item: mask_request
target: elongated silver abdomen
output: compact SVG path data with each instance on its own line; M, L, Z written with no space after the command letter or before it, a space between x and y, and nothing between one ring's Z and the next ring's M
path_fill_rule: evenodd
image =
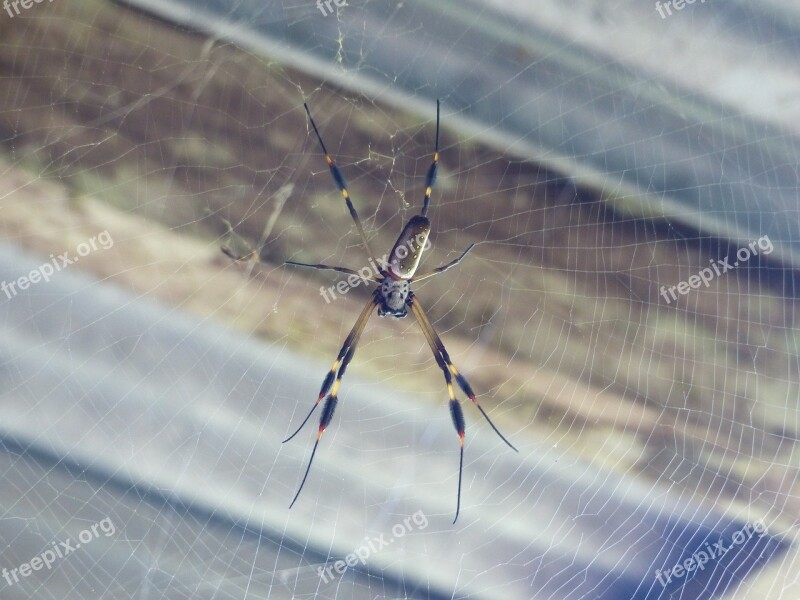
M423 251L429 247L428 238L430 231L430 221L425 217L418 215L411 218L402 231L390 253L386 266L386 270L390 277L396 280L407 280L412 278L419 265Z

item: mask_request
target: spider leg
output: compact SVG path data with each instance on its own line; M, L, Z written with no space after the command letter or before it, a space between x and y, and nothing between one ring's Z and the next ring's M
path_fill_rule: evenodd
M450 405L452 421L459 435L460 441L460 449L459 472L457 495L457 506L453 524L457 521L460 511L462 481L464 450L465 425L464 418L460 403L456 400L451 400Z
M460 441L460 450L459 473L457 497L457 505L455 517L453 523L455 523L459 515L460 509L463 465L463 456L465 433L465 422L462 409L459 401L455 395L451 374L429 331L425 326L423 321L420 316L417 304L412 297L412 310L432 351L437 364L441 369L444 375L450 400L449 405L452 420Z
M305 472L301 483L289 507L291 509L298 498L308 476L320 440L325 429L332 419L337 402L337 397L332 395L327 398L323 411L317 435L310 459Z
M368 301L345 340L338 355L322 384L317 400L308 414L297 429L281 443L286 443L296 436L308 421L326 394L334 387L332 394L335 398L338 391L339 383L353 355L357 343L376 304L375 296L373 294Z
M296 266L311 268L319 270L330 270L351 275L355 275L363 279L362 275L356 271L352 269L344 267L332 266L321 264L311 264L292 261L286 261L285 264ZM373 276L365 279L373 282L378 280Z
M350 196L345 179L326 147L315 123L312 117L307 103L303 103L310 122L318 140L322 150L325 155L325 159L330 171L335 184L340 191L345 201L350 214L355 224L369 258L374 262L375 258L370 248L366 235L359 217L354 206L351 201Z
M423 216L427 216L432 190L436 180L439 157L439 132L440 110L440 100L437 98L437 117L436 134L435 151L433 157L432 163L427 173L425 185L425 191L424 202L421 214Z
M460 387L482 414L495 432L512 450L519 452L503 435L493 423L485 411L480 405L474 392L466 378L460 373L453 363L445 347L415 296L412 296L412 309L435 354L438 352L442 359Z
M285 441L288 441L294 437L308 420L325 394L330 390L323 409L316 439L308 465L300 485L289 507L291 509L302 491L310 470L320 440L325 430L331 422L338 400L338 388L348 366L354 355L359 339L376 304L376 295L373 294L358 319L345 342L331 370L325 378L317 401L311 411L296 432Z
M473 248L476 245L473 243L457 258L450 262L437 268L413 278L415 282L417 282L433 276L444 272L457 265L462 261Z

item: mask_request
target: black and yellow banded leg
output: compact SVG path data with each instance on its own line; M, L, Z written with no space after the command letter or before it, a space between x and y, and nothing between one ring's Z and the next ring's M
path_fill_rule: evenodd
M327 398L321 417L317 435L310 459L305 472L301 483L289 507L291 509L298 498L307 479L317 449L322 436L325 430L331 421L337 404L337 398L332 395Z
M460 511L463 465L463 459L465 436L465 421L462 409L460 403L455 394L450 371L441 354L438 350L430 331L424 326L419 311L419 307L416 305L415 298L412 298L412 311L415 316L432 351L437 364L443 372L449 396L449 405L452 421L458 435L460 444L460 452L457 497L457 504L455 516L453 523L457 521Z
M337 393L339 383L349 362L352 358L357 343L376 305L376 298L373 294L365 306L343 344L337 357L323 382L315 404L300 425L283 443L288 442L299 433L308 421L322 400L335 384Z
M460 444L460 450L459 469L457 495L457 506L453 524L457 521L460 511L464 452L465 430L465 422L460 403L455 397L451 397L450 403L449 403L452 421L459 436Z
M373 294L347 338L338 356L322 385L317 401L309 414L295 433L284 441L292 439L308 420L323 397L327 395L321 416L315 443L304 476L292 501L289 508L293 506L300 494L307 479L317 449L322 436L332 419L338 400L338 393L341 381L349 364L353 357L359 340L376 304L377 295Z
M491 420L478 401L476 396L468 381L458 370L453 363L445 347L423 309L419 303L416 296L412 297L412 309L435 354L439 354L450 372L460 387L478 409L495 432L512 450L518 451L506 438L498 429Z
M457 505L453 525L457 521L460 511L462 482L465 434L465 421L460 401L456 398L450 374L440 356L437 361L444 374L449 396L449 406L452 422L459 438L460 448L457 494Z
M337 187L340 191L346 203L346 205L359 233L362 242L369 258L374 262L375 257L370 248L363 226L355 208L351 201L349 191L344 177L326 147L324 143L317 127L311 115L308 105L304 102L304 106L313 129L323 152L332 177Z
M433 157L433 159L426 176L425 187L425 193L423 207L421 213L422 216L427 216L432 191L436 181L439 158L439 133L440 111L440 102L437 98L437 115L436 132L435 151Z

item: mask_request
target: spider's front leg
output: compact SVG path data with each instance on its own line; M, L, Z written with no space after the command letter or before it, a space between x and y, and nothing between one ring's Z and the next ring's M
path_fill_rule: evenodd
M324 155L332 177L344 200L351 217L355 224L365 250L369 258L374 262L375 260L374 255L371 251L367 237L360 219L354 206L352 203L349 191L344 177L326 147L323 141L316 124L312 117L307 103L304 103L305 110Z
M422 216L426 216L428 211L430 201L433 188L436 182L439 158L439 136L440 114L440 100L437 99L436 137L435 145L435 149L432 161L426 176L425 187L425 192L421 214Z

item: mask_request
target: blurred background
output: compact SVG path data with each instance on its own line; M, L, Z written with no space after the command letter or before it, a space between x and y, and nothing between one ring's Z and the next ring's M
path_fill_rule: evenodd
M789 0L668 2L521 0L357 0L290 3L201 0L16 0L0 10L0 473L0 598L255 599L259 598L796 599L800 505L800 375L797 291L800 245L798 193L800 8ZM342 384L339 406L296 505L287 510L311 455L318 416L291 443L280 443L300 424L369 293L363 285L327 300L319 291L346 279L336 273L291 268L287 260L362 268L369 265L302 109L308 102L326 144L344 173L373 249L381 256L420 207L434 144L437 97L442 101L439 179L431 203L432 241L422 271L455 259L470 243L476 246L458 268L414 286L456 364L466 374L492 420L520 451L510 452L469 402L463 404L467 421L461 515L454 525L459 454L441 373L413 319L371 319ZM234 263L220 248L250 257Z

